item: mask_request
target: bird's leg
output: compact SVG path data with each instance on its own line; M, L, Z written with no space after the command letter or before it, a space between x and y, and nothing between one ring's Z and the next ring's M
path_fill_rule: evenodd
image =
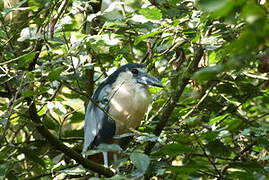
M116 153L113 153L113 159L115 163L118 159L118 157Z
M113 154L113 158L114 162L117 162L118 160L118 154L114 153ZM115 170L116 173L120 173L119 168L117 166Z
M108 152L102 152L103 156L104 164L105 167L108 167Z

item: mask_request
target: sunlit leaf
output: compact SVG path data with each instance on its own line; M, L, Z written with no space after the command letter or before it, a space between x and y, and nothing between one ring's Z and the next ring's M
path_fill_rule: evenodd
M57 67L59 68L52 69L47 78L49 78L47 79L52 81L58 79L61 73L65 70L64 67Z
M226 118L229 114L224 114L226 115L219 116L214 118L210 120L209 124L211 124L211 125L219 122Z
M39 39L42 37L41 34L37 33L37 29L32 27L28 27L24 28L21 32L20 37L19 36L18 41L34 40Z
M144 9L140 9L138 12L144 16L148 19L156 20L160 20L162 18L162 14L160 10L156 8L142 8Z
M152 37L163 32L162 30L157 30L159 31L154 31L150 33L139 36L136 38L134 44L137 45L138 44L145 39L150 38L148 37Z

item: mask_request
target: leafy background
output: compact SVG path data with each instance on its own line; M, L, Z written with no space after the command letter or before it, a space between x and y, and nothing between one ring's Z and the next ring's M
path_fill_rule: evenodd
M268 76L269 68L269 24L268 15L269 5L266 0L196 0L156 0L96 1L74 0L51 1L41 0L5 0L0 2L0 54L0 179L86 179L92 177L110 177L117 179L141 178L154 179L268 179L269 167L268 139L269 123L269 80ZM120 151L122 158L112 166L119 169L117 173L85 159L80 155L83 135L84 108L97 85L119 66L131 62L145 63L150 73L162 80L165 88L150 88L154 98L151 109L142 124L132 136L136 136L127 149L123 150L116 146L103 146L98 151Z

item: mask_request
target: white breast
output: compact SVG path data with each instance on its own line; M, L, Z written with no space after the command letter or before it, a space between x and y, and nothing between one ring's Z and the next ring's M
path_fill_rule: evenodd
M131 131L128 129L132 128L134 129L139 126L147 110L149 105L151 102L151 98L150 94L144 85L139 84L135 82L129 80L127 81L123 81L116 84L115 85L110 95L111 96L110 103L110 107L109 112L112 117L117 121L116 124L116 133L117 135L125 133Z

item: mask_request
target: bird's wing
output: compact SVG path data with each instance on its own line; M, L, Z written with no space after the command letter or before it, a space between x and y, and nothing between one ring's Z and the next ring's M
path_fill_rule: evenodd
M84 133L84 139L83 152L86 152L94 140L96 136L100 130L102 126L102 120L103 122L105 116L107 116L105 112L104 111L106 108L107 103L106 99L111 89L110 86L108 86L100 85L100 86L96 91L93 97L93 100L97 102L90 102L87 107L85 118Z

